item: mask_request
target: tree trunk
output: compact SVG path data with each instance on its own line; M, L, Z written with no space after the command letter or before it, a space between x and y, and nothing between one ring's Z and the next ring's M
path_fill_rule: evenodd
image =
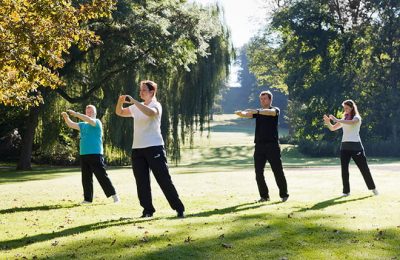
M17 170L31 170L31 159L33 143L36 128L38 124L39 112L39 107L31 107L30 112L26 122L26 129L23 136L22 143L21 152L19 160L17 167Z

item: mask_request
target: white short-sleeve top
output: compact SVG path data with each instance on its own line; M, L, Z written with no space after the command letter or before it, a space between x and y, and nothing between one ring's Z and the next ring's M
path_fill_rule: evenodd
M354 124L342 124L343 135L342 138L342 142L361 142L361 139L359 134L360 130L361 122L361 118L359 115L355 115L353 119L356 118L358 118L358 122Z
M133 149L164 145L164 142L161 133L161 123L162 107L160 103L156 100L152 100L147 106L150 108L155 108L158 110L158 114L156 116L152 117L147 116L134 105L128 107L134 121L133 128L133 143L132 147Z

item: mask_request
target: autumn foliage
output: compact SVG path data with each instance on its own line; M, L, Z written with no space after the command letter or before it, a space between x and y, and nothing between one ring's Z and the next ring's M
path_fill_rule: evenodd
M41 0L37 1L19 0L1 0L2 15L0 17L0 104L9 105L30 105L39 104L42 100L38 87L46 87L55 88L63 84L56 70L64 66L63 54L68 52L71 45L75 44L82 49L86 49L92 44L99 43L99 39L86 25L89 20L110 16L115 3L111 0L92 1L85 4L74 4L67 0Z

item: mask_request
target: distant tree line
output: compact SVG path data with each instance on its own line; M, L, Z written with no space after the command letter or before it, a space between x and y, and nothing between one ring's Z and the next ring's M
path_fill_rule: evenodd
M271 88L271 86L265 84L260 86L255 76L249 69L248 44L238 49L235 63L239 68L237 75L238 86L232 87L228 86L222 89L223 93L223 98L221 101L222 113L234 113L234 111L249 108L260 108L259 93L264 90L270 90L273 94L273 106L279 107L281 111L279 125L282 127L287 128L288 126L286 122L286 114L288 98L286 93L276 88Z

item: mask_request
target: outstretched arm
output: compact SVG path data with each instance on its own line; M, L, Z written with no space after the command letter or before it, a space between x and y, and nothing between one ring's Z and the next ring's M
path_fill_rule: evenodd
M72 110L67 110L68 113L72 116L79 118L79 119L88 123L93 126L96 126L96 120L86 115L76 112Z
M240 117L243 118L253 118L253 114L252 113L248 113L245 109L244 111L235 111L235 114Z
M335 131L341 128L343 126L339 123L336 123L333 125L332 126L330 118L326 115L324 115L323 118L324 121L326 126L331 130L329 131Z
M268 116L277 116L277 113L276 109L247 109L243 111L235 111L235 114L241 117L248 118L253 118L254 113L255 114L258 114Z
M355 117L354 118L350 120L342 119L338 119L332 115L329 115L329 118L333 121L338 123L351 125L355 124L359 122L359 118Z
M62 115L64 120L68 127L73 128L71 129L75 129L79 131L80 130L79 125L75 122L74 122L71 120L66 112L62 112L61 115Z

